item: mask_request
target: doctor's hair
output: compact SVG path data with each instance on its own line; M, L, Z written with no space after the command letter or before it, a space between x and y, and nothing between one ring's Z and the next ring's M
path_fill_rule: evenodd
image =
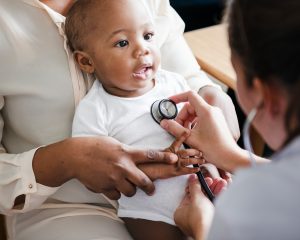
M76 50L82 51L85 47L87 37L98 27L96 22L94 20L94 14L101 14L101 8L108 2L113 0L77 0L72 6L68 12L66 18L64 31L68 40L68 44L72 52Z
M238 57L242 64L245 74L246 80L248 87L252 86L254 78L257 77L265 84L271 86L279 86L287 93L288 99L288 107L285 118L285 126L288 134L288 138L287 142L300 134L300 103L299 105L300 94L300 0L229 0L225 17L225 19L228 23L228 30L229 44L233 53Z

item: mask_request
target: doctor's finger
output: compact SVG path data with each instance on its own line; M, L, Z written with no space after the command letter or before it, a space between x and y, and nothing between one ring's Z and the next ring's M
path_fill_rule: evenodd
M162 129L163 128L171 134L176 138L179 138L185 134L190 135L190 130L182 126L178 123L176 121L170 120L163 120L160 125L161 125Z
M195 201L201 197L205 196L201 189L201 186L197 177L194 173L193 175L190 176L188 180L188 189L190 196L190 197L192 201Z
M213 194L217 195L227 187L227 183L224 179L218 178L217 178L213 180L211 178L207 178L205 179L209 186L209 187L213 193ZM210 184L208 180L208 179L210 179Z
M187 126L187 125L192 123L196 117L194 108L188 103L186 103L182 109L180 111L175 119L177 122L183 126Z
M218 169L220 175L222 179L224 179L228 184L232 183L232 175L228 172L221 169Z
M189 91L181 94L175 95L169 98L172 100L176 103L185 102L189 102L192 107L193 107L195 111L197 116L200 116L201 114L206 112L210 107L210 106L203 98L199 96L197 92L193 91Z
M187 125L192 123L196 117L194 108L188 103L185 103L185 104L181 110L179 112L176 118L175 117L175 121L179 123L179 124L183 126L187 126Z

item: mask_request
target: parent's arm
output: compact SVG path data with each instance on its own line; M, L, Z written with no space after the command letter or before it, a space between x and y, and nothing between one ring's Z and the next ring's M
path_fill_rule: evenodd
M4 126L4 122L1 114L4 106L4 97L0 95L0 140L1 144L0 149L0 212L7 215L12 215L21 212L26 212L30 210L38 208L47 198L56 192L60 185L72 178L77 178L95 192L101 192L112 198L118 198L120 194L119 190L128 195L134 194L135 189L134 185L138 186L148 193L152 193L154 189L152 181L140 170L135 166L147 162L153 165L156 161L160 162L171 163L177 160L177 156L170 153L166 153L142 151L127 148L119 143L112 139L106 140L99 138L72 138L64 140L60 142L30 150L22 153L7 153L3 143L2 138ZM124 180L131 182L124 185Z
M148 162L152 164L159 162L171 163L177 161L177 157L169 153L143 151L130 149L125 147L113 139L89 138L72 138L40 148L37 151L33 150L19 154L14 154L0 153L0 167L1 171L0 184L0 192L1 196L0 207L0 211L6 215L10 215L20 212L25 212L38 207L64 183L72 178L76 178L92 191L105 194L112 199L116 199L120 197L120 191L129 197L135 193L135 186L139 187L148 194L152 194L154 190L154 185L148 176L138 169L136 165ZM16 203L22 206L15 206Z
M150 178L136 166L140 164L160 162L171 163L177 161L177 157L170 153L136 150L122 144L113 138L104 136L105 137L76 137L64 140L64 141L40 148L36 153L33 162L33 168L36 174L37 181L45 185L56 187L73 178L78 179L81 183L94 192L101 193L112 199L118 199L120 196L120 192L128 196L135 195L136 187L140 188L148 194L152 194L154 190L154 186Z

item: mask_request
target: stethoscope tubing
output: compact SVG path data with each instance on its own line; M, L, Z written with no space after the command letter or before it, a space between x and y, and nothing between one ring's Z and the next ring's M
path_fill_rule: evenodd
M215 198L214 194L211 191L205 180L205 179L201 171L201 170L196 173L196 174L200 183L201 186L206 195L211 202L213 202ZM183 144L186 149L190 149L190 145L189 147L186 143L183 143ZM193 167L199 167L199 165L197 164L193 164Z
M158 100L154 102L151 106L150 111L151 115L155 122L156 122L159 124L162 119L171 119L166 117L163 114L160 109L160 104L164 101L169 101L173 103L176 109L176 113L174 117L176 117L176 116L178 112L176 105L176 103L169 99L164 99L162 100ZM211 191L205 180L205 179L201 171L198 171L196 174L200 183L201 186L206 195L212 203L214 201L215 197L213 193ZM187 145L188 144L183 143L184 147L187 149L191 148ZM193 167L199 167L199 165L197 164L193 164Z

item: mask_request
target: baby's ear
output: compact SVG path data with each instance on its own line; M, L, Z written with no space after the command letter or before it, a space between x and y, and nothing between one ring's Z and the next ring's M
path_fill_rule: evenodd
M75 61L76 61L82 71L83 71L90 74L94 73L94 69L95 70L93 62L91 58L86 52L80 51L75 51L74 54Z

